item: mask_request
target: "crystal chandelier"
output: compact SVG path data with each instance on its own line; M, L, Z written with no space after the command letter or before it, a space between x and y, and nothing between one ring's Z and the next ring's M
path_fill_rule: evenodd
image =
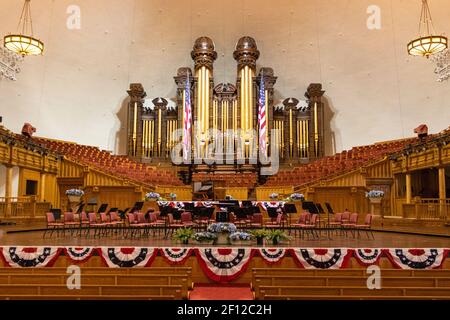
M420 20L419 25L419 38L415 39L408 43L407 48L409 54L416 56L424 56L428 58L429 56L437 53L442 51L448 47L448 41L447 37L436 35L433 24L430 11L427 0L422 0L422 7Z
M431 59L436 65L435 72L438 76L437 82L441 82L450 78L450 56L449 51L450 50L446 49L432 56Z
M31 6L30 4L31 0L25 0L18 26L18 33L16 34L8 35L4 37L4 46L8 49L14 52L23 56L32 55L39 55L43 53L44 47L43 42L33 37L33 28L31 14Z
M16 80L16 74L20 72L20 65L23 60L23 57L13 52L2 47L0 47L0 79L5 78L14 81Z

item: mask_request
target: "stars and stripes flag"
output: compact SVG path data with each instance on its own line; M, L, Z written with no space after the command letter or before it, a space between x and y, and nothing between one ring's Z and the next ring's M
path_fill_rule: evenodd
M266 131L267 124L266 117L266 101L265 88L264 77L265 76L261 75L260 85L259 102L258 114L259 136L259 142L260 154L267 156L267 152Z
M192 113L191 104L190 91L191 91L190 87L190 83L189 74L188 74L186 82L185 91L185 100L184 113L184 117L183 148L183 159L186 164L190 160L191 142L191 131Z

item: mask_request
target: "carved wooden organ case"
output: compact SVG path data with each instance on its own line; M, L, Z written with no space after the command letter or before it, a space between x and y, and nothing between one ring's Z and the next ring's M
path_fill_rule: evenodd
M201 37L196 40L191 55L194 62L194 69L187 67L179 68L177 74L174 78L177 88L176 105L170 108L167 99L157 98L152 100L153 107L144 107L146 93L142 85L138 83L130 85L129 93L127 153L129 157L145 163L158 162L171 162L170 152L175 145L181 142L182 138L174 136L174 130L183 129L186 100L186 82L189 80L192 116L192 157L208 158L208 145L220 139L224 154L231 149L236 161L238 154L248 160L257 156L258 144L258 109L261 77L264 77L266 117L267 124L266 139L270 156L271 147L277 148L281 164L305 163L324 156L324 105L322 101L324 92L321 84L310 84L305 94L307 105L300 107L298 98L287 98L279 106L274 106L274 88L277 79L272 68L261 67L257 73L256 63L260 53L253 38L246 36L238 40L233 56L237 62L237 77L236 84L224 83L215 84L213 70L217 55L213 41L207 37ZM201 142L194 144L194 138ZM216 132L223 133L216 136Z

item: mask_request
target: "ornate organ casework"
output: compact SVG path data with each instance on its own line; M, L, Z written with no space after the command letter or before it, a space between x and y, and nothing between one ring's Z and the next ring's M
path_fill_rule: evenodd
M322 99L324 93L321 84L310 84L305 94L308 103L302 104L297 98L286 98L281 105L274 106L274 89L277 79L272 68L262 67L257 70L256 63L260 54L254 39L246 36L241 38L237 43L233 56L237 63L237 75L236 84L214 82L214 65L217 55L213 41L207 37L200 37L195 41L191 55L194 62L194 69L187 67L179 68L174 80L177 86L177 92L173 107L169 107L169 102L163 98L152 99L152 106L144 106L145 91L141 84L131 84L129 92L130 98L128 117L128 156L143 162L171 162L170 152L174 146L182 141L182 137L174 135L176 128L184 133L186 104L186 90L190 90L190 105L192 114L191 133L191 155L194 171L211 170L256 170L258 166L259 129L258 114L262 79L265 93L266 132L265 136L269 157L273 148L277 148L281 164L302 163L324 156L324 107ZM198 160L212 158L216 161L213 165Z

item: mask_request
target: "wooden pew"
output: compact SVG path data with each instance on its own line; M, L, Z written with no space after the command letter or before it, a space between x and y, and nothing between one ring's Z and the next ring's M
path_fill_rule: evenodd
M269 268L253 268L252 273L252 286L256 299L316 299L320 297L324 299L378 299L382 297L389 299L394 298L403 299L409 297L420 297L424 299L437 299L450 298L450 270L409 270L393 269L381 270L381 290L368 290L367 285L367 280L370 275L363 269L316 270Z

